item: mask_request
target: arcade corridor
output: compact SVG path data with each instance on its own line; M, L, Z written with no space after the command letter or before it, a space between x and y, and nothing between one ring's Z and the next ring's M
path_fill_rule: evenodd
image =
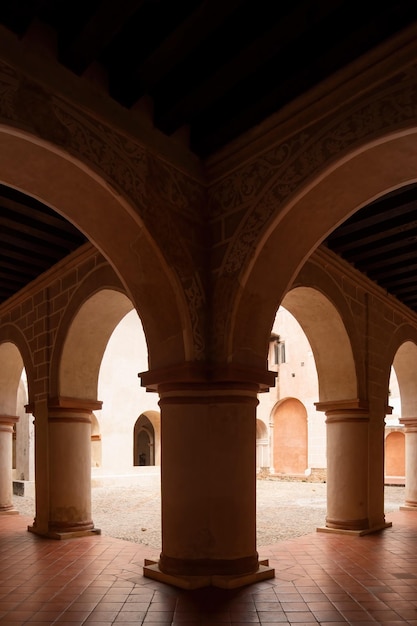
M233 590L210 588L188 591L142 577L143 559L156 557L146 546L104 536L86 537L62 541L40 538L25 530L30 518L13 515L0 517L0 623L5 626L60 624L70 626L85 624L108 626L112 624L143 624L147 626L178 625L242 626L279 624L337 626L344 623L363 626L417 624L417 557L414 550L417 537L417 517L414 512L399 510L388 515L394 526L379 533L358 536L318 532L263 548L260 557L269 559L270 565L275 568L275 578Z

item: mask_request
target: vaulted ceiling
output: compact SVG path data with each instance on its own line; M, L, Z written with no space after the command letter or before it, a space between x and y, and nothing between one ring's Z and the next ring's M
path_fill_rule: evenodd
M1 0L0 5L0 24L24 42L39 25L50 36L51 54L66 68L82 78L95 66L106 78L108 95L126 110L127 115L145 100L151 104L154 125L168 136L182 129L188 129L191 151L204 160L322 81L417 20L417 2L408 0L392 2L345 0L183 0L85 0L81 3L67 0ZM417 281L413 278L417 267L416 241L417 186L410 186L364 208L329 236L325 243L417 313ZM0 304L85 241L85 237L63 218L42 204L15 191L0 186Z

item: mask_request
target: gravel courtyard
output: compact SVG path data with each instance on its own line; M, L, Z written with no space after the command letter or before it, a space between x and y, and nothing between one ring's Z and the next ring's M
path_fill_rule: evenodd
M160 549L161 526L160 521L160 479L158 471L146 471L144 467L142 472L127 484L122 484L103 486L92 486L92 509L94 524L106 535L125 540L144 544L156 549ZM326 512L326 483L321 483L294 481L282 481L275 479L257 479L257 546L267 546L286 539L307 534L324 525ZM389 512L397 510L404 501L404 487L385 486L385 511L389 522ZM14 505L20 514L33 517L35 508L33 496L13 496Z

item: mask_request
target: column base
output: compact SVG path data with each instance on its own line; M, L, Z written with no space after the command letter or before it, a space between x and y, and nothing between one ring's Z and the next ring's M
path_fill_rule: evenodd
M9 509L0 510L0 515L15 515L19 514L19 511L17 509L11 508Z
M401 505L399 508L399 510L408 511L417 511L417 504L416 506L410 505L404 504L406 505Z
M259 565L257 571L246 575L240 575L236 576L230 575L213 575L191 576L183 576L167 574L159 570L158 561L145 559L144 564L143 573L144 577L150 578L182 589L189 590L212 586L225 589L234 589L275 577L275 570L269 566L269 561L265 560L259 561Z
M101 534L101 529L93 528L93 529L74 531L63 532L53 531L41 532L34 526L28 526L27 530L32 533L43 537L61 540L62 539L69 539L78 537L82 537Z
M351 530L336 528L320 527L316 528L316 532L325 532L329 533L350 535L357 536L362 536L373 533L378 532L387 528L392 527L392 522L385 522L380 525L374 526L370 528L365 529Z

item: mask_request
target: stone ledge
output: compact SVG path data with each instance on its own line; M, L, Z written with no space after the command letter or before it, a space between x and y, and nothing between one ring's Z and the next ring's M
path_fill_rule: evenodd
M63 532L52 531L46 532L40 532L36 530L33 526L28 526L27 529L30 532L39 536L54 539L63 540L68 539L88 536L95 535L101 535L101 529L93 528L95 529L77 531Z
M362 536L378 532L387 528L392 527L392 522L384 522L383 524L371 528L358 530L339 529L335 528L319 527L315 530L318 532L325 532L329 533L349 535L356 536Z

